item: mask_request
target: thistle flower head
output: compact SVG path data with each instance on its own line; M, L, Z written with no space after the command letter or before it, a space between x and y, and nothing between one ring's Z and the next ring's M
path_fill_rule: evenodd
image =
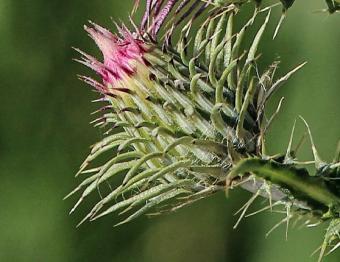
M275 91L306 63L301 64L277 80L275 74L279 63L275 62L262 72L257 68L258 49L271 15L271 7L260 9L261 1L255 1L254 13L239 31L235 31L234 24L240 5L248 1L147 0L144 15L138 29L132 33L124 26L118 27L119 35L115 35L98 25L92 23L84 28L102 51L103 62L77 49L82 55L80 62L94 70L101 78L100 82L88 77L80 78L101 92L107 105L97 111L105 114L92 122L97 126L108 128L104 138L92 147L90 154L82 164L77 175L89 176L74 190L67 197L85 188L71 213L93 192L119 177L121 184L101 197L92 209L80 223L93 220L119 210L123 213L132 212L122 223L126 223L151 210L158 212L173 211L219 191L238 185L255 194L243 208L238 224L255 198L260 195L269 199L269 209L273 204L283 206L287 211L287 220L294 214L309 213L321 219L340 217L340 199L339 186L334 178L340 176L339 163L322 164L313 144L313 149L318 176L311 176L296 159L295 153L292 149L293 132L285 155L267 155L265 148L265 136L282 103L282 98L276 112L269 118L265 117L266 104ZM255 20L260 18L263 24L256 30L254 40L242 51L245 33L256 28ZM88 168L101 154L107 154L111 157L106 163L95 168ZM206 17L198 29L192 25L198 16ZM179 36L175 43L172 38L177 29ZM282 1L290 8L294 1ZM137 0L135 8L139 7L141 2Z
M78 173L87 172L86 169L96 157L106 152L113 153L113 159L109 161L72 193L89 184L73 210L97 187L118 173L126 173L120 187L97 204L86 218L91 220L112 212L116 209L116 205L103 211L113 198L119 197L129 191L133 196L136 188L142 188L142 193L135 195L138 203L129 203L134 207L144 199L152 202L128 218L125 222L169 199L174 199L178 195L187 195L167 208L176 209L224 188L226 176L235 163L247 155L261 154L261 129L264 105L270 94L257 90L263 84L253 69L257 49L270 15L268 11L254 41L249 48L249 54L245 57L239 50L243 33L238 33L239 37L234 42L232 23L237 10L234 4L224 6L219 9L204 2L195 1L189 5L189 1L170 1L160 1L147 2L148 28L143 25L144 19L138 32L131 33L125 28L119 28L120 37L93 23L85 29L94 40L103 54L103 63L82 52L81 62L97 72L102 79L102 84L88 77L81 77L84 81L94 86L103 94L112 112L94 121L96 125L123 128L123 132L109 136L94 146L89 157L84 162ZM164 45L157 33L162 25L168 29L163 32L165 36L171 35L184 20L191 22L205 12L209 15L195 37L195 45L188 49L187 37L190 26L186 28L175 46L169 41ZM253 24L254 16L241 29L246 30ZM271 69L263 74L263 79L273 77ZM170 14L174 14L169 24L165 23ZM122 201L121 207L128 205L129 201ZM116 95L120 92L128 92L130 95ZM150 28L153 35L148 34Z

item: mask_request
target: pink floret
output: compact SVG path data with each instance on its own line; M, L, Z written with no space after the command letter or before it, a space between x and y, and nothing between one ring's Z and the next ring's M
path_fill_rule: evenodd
M77 49L76 50L82 54L82 59L77 61L87 66L97 72L101 77L104 85L98 88L98 84L94 85L96 89L103 93L103 88L109 84L114 88L117 82L127 76L132 76L136 71L136 67L135 69L136 62L144 63L143 55L146 51L145 44L141 40L136 38L133 34L126 29L120 29L121 38L104 28L91 22L91 27L85 26L85 29L100 49L103 55L103 62L100 62L93 57Z

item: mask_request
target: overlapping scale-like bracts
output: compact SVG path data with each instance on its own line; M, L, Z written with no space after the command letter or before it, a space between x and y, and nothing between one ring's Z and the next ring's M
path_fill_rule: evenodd
M90 155L84 162L78 174L93 173L73 193L85 188L75 208L91 193L104 186L116 176L120 177L121 185L102 198L86 218L93 219L122 208L132 209L144 203L144 206L128 217L127 221L160 204L164 204L180 195L180 199L170 202L168 209L175 209L224 188L226 176L234 163L248 155L260 154L262 145L261 129L266 96L273 86L269 86L275 69L271 68L259 78L255 63L259 43L270 16L270 8L262 10L256 9L254 14L237 33L232 25L239 8L233 4L220 8L196 1L169 1L161 5L147 3L148 17L143 19L139 28L132 33L124 26L120 27L118 36L93 23L85 29L103 53L103 63L82 52L81 62L95 71L101 78L101 82L85 77L80 77L86 82L92 85L104 95L103 99L110 104L103 108L104 115L95 121L96 125L108 127L115 130L93 147ZM247 51L240 49L246 30L253 30L253 23L257 16L264 21ZM109 161L99 168L87 170L92 161L104 153L111 156ZM209 14L202 27L194 30L193 22L201 14ZM190 22L180 30L175 26L188 20ZM168 38L178 30L180 35L177 40ZM174 14L174 23L169 22L169 14ZM165 42L160 42L161 34L167 38ZM163 33L159 33L159 28L163 25L165 29ZM197 36L189 38L193 32Z
M103 95L98 101L106 104L96 112L101 116L92 122L96 125L106 129L103 139L94 146L77 173L84 181L66 197L82 190L81 196L71 213L92 193L100 191L100 197L92 209L79 224L117 211L121 214L130 214L119 224L127 222L145 213L158 213L175 210L231 186L239 185L255 194L241 210L240 220L257 196L261 195L269 199L270 205L264 209L272 208L273 202L287 209L287 220L291 216L290 209L307 214L311 210L320 217L327 213L329 203L337 202L339 197L334 190L325 198L302 188L296 189L297 184L289 184L282 176L292 177L298 182L300 176L306 176L306 186L325 192L335 185L325 184L323 178L310 179L309 174L294 167L298 164L292 149L292 135L286 155L267 156L265 149L265 135L272 121L280 109L282 100L273 116L267 119L265 115L265 106L271 95L305 64L299 65L282 77L275 79L275 73L279 63L275 62L262 72L257 67L260 43L270 19L272 7L261 7L261 1L255 1L254 11L247 21L241 21L238 14L240 6L237 2L186 0L178 1L173 0L159 1L148 0L145 4L145 13L140 23L136 25L132 22L132 33L125 25L118 26L118 36L92 22L84 28L100 49L103 57L102 62L78 49L82 57L78 61L95 71L99 76L97 80L84 76L79 77ZM333 163L317 170L334 175L339 164ZM98 167L92 167L106 157L106 162ZM235 30L234 22L243 23L239 30ZM140 1L136 1L135 10L143 6ZM255 26L255 20L260 21L260 26ZM247 35L253 35L252 39L247 39Z

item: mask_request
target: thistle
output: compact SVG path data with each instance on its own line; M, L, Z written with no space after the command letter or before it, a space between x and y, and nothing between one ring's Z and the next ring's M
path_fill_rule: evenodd
M320 260L329 246L335 243L334 250L339 246L340 208L340 175L339 152L333 163L326 163L321 160L315 147L310 130L305 120L301 117L309 133L314 155L315 173L308 173L304 166L310 162L299 162L293 148L294 126L286 153L269 156L265 148L266 133L280 109L283 99L279 103L277 110L269 119L265 114L266 105L271 96L297 71L306 64L301 64L279 78L275 76L279 62L275 61L261 73L256 63L260 58L258 48L271 16L271 7L261 7L261 1L255 1L254 13L239 31L235 31L234 22L244 1L218 1L182 0L154 1L148 0L145 6L145 13L138 26L131 21L133 30L129 30L125 25L118 26L118 36L92 22L85 29L103 53L103 63L76 48L82 56L78 61L95 71L99 75L100 81L84 76L79 78L91 85L102 95L97 101L106 104L96 112L102 115L92 123L107 129L104 138L92 147L91 153L85 160L77 174L84 177L83 182L66 197L83 190L79 200L71 211L71 213L92 193L99 190L102 197L79 224L119 211L127 217L117 225L131 221L143 214L155 214L173 211L209 196L218 191L225 191L238 186L254 193L253 197L241 208L237 226L255 199L260 196L268 198L268 205L261 210L285 210L287 215L279 224L285 223L289 226L289 220L295 217L311 217L318 222L331 221L320 254ZM256 32L252 42L242 51L244 39L248 32ZM105 155L109 159L99 167L90 167L94 160ZM117 187L101 192L105 185L117 180L121 182ZM294 1L283 1L285 11ZM255 19L263 23L259 28L255 27ZM141 7L140 1L136 1L135 10Z

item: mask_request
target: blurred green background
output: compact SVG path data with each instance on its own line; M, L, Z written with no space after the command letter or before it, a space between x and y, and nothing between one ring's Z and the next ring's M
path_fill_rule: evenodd
M0 0L0 83L1 87L0 126L0 261L196 261L242 261L260 262L315 261L316 257L310 258L310 254L321 244L324 228L290 230L288 242L284 238L284 226L277 230L265 240L265 233L282 218L278 215L264 214L244 220L236 231L231 228L237 219L233 214L249 196L248 192L233 191L227 202L223 192L176 213L151 219L145 217L118 228L111 227L119 220L113 216L75 228L89 207L83 206L72 216L67 215L75 200L61 200L77 183L73 175L88 152L88 146L100 138L100 131L89 126L90 114L97 106L89 102L98 96L75 78L77 73L89 73L86 69L71 60L78 55L70 48L76 46L91 53L98 54L95 46L82 29L83 24L89 19L114 30L111 18L126 21L133 0L120 1L112 0L93 1L69 0L50 1L42 0ZM286 97L282 112L277 119L268 138L270 152L282 152L285 148L294 119L299 115L303 115L310 125L317 145L323 157L330 161L340 135L340 53L340 16L312 12L325 6L321 0L300 0L290 11L279 35L275 41L270 40L281 11L278 7L261 48L265 53L260 66L268 64L280 54L282 62L280 72L284 72L307 59L308 65L293 77L276 95L269 110L273 111L281 95ZM311 157L310 148L307 143L301 153L303 160ZM338 254L329 255L324 261L340 261L340 250ZM303 126L299 122L299 133L303 133Z

